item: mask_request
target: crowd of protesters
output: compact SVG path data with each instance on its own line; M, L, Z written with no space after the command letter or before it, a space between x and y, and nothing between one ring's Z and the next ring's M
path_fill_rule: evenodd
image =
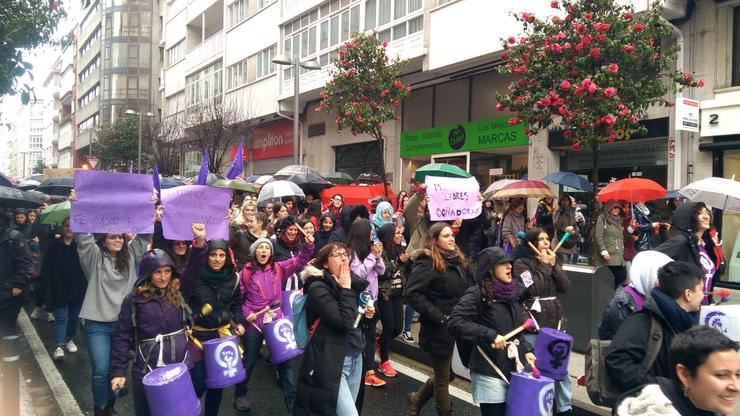
M343 194L334 194L325 206L319 198L262 203L248 195L235 199L229 213L229 239L206 239L205 224L192 224L192 241L166 240L160 223L168 207L156 207L154 235L115 233L99 235L71 233L68 218L59 229L41 226L35 211L17 210L2 227L0 239L0 326L4 334L13 332L16 318L33 281L36 303L32 318L54 321L54 361L63 362L66 353L75 353L78 322L83 321L82 329L92 369L91 382L95 415L116 415L115 404L121 388L131 385L136 416L150 415L142 380L145 374L166 363L186 363L198 397L205 396L204 415L217 415L224 389L207 388L201 343L235 333L240 338L247 378L235 386L233 406L240 411L250 411L249 388L264 337L261 329L271 320L282 318L281 291L301 288L306 299L306 316L312 332L298 369L292 360L275 365L286 410L296 415L361 415L365 386L382 387L398 374L390 360L390 344L395 337L414 344L411 322L419 314L418 346L429 355L434 374L408 397L408 413L417 416L432 398L437 415L453 415L449 386L455 376L451 369L455 345L465 342L482 347L460 355L471 372L473 399L483 415L505 415L508 374L521 363L536 364L533 347L540 328L567 331L567 320L559 297L573 286L562 265L582 261L588 244L594 244L596 266L607 266L614 277L615 297L606 307L598 335L613 340L605 364L617 387L627 394L615 407L616 414L729 414L738 386L737 344L709 328L694 328L700 306L712 302L711 292L726 263L709 209L701 202L684 203L676 208L671 221L654 221L647 206L610 200L597 211L592 243L588 240L590 221L574 197L544 198L528 212L525 199L484 200L481 215L471 219L435 222L430 219L425 185L419 184L393 201L379 200L370 210L364 205L345 205ZM572 387L570 377L555 382L554 415L572 414ZM663 342L653 363L645 369L644 361L654 320L659 324ZM501 336L515 328L528 316L536 326L508 341ZM366 307L358 323L358 294L368 291L377 302ZM673 407L677 413L640 413L646 402L655 409ZM553 249L571 226L573 230L557 252ZM722 395L725 401L708 399L708 394ZM712 377L726 380L712 384Z

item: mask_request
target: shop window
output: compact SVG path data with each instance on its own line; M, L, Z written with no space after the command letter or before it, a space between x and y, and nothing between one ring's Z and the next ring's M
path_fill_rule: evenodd
M362 173L369 172L377 172L380 165L381 155L379 146L376 140L370 142L366 142L334 147L335 155L335 171L346 173L353 177L355 177Z
M732 49L732 86L740 85L740 7L735 7L733 10L733 33L732 42L733 40Z

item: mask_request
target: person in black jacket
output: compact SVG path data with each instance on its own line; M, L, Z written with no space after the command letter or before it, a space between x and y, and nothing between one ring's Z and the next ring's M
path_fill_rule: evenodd
M192 337L200 343L234 333L240 336L244 334L244 318L241 308L241 294L238 287L238 279L236 262L226 240L215 238L205 243L199 234L192 246L187 265L181 275L181 281L196 281L195 286L187 302L192 311L201 311L204 305L209 304L213 310L209 313L195 318ZM194 358L194 363L190 371L196 393L199 397L206 393L204 415L209 416L217 416L224 389L207 389L205 383L205 364L202 357Z
M677 335L671 344L669 352L671 364L671 379L658 377L655 383L651 383L629 392L615 404L613 416L645 416L657 414L665 415L702 416L728 415L733 414L733 405L738 393L738 374L740 370L740 363L738 359L738 342L731 340L715 328L701 325L697 325L682 333Z
M315 234L315 250L316 254L329 242L332 234L336 228L335 220L333 215L329 212L324 212L320 217L318 223L318 228Z
M32 260L25 236L14 224L6 224L0 230L0 337L16 334L16 320L24 299L23 295L30 280Z
M553 205L554 201L553 197L543 197L539 202L536 209L535 214L536 225L541 228L542 228L547 232L551 239L554 238L553 213L554 209Z
M673 261L663 266L658 273L658 287L654 288L646 300L642 310L630 316L619 328L614 337L605 359L606 370L614 386L624 393L643 384L655 382L656 377L671 377L671 371L668 358L668 349L674 337L698 322L698 313L704 295L703 288L703 275L697 267L689 263ZM651 334L652 319L656 319L661 328L662 338L659 352L655 360L647 370L643 370L643 358L647 355Z
M680 234L658 246L656 250L667 255L676 261L685 261L693 264L701 269L705 278L705 297L703 304L708 304L712 302L712 298L708 293L712 291L715 283L723 272L725 267L724 262L717 262L717 254L715 250L715 243L710 234L712 223L711 214L703 202L687 202L676 209L673 219L673 226L680 231Z
M74 342L78 326L78 319L87 288L87 280L81 267L73 232L70 229L70 218L63 220L63 232L62 237L51 241L46 255L43 262L42 274L46 291L45 298L54 311L54 331L55 349L53 355L55 361L61 361L64 357L64 351L74 353L78 350Z
M299 226L296 221L296 217L288 215L281 219L275 229L275 234L270 239L274 248L274 260L277 262L287 260L298 255L302 247L301 233L298 229Z
M363 352L365 345L362 328L374 315L375 309L366 308L365 318L358 328L354 326L358 314L357 295L368 287L368 282L351 274L347 247L341 242L329 242L319 253L314 263L319 267L308 265L301 274L306 302L306 316L313 332L306 347L299 372L296 399L293 410L294 416L313 415L336 415L347 416L358 415L361 407L359 403L363 387Z
M429 353L431 358L434 374L417 392L411 393L409 400L412 415L419 414L420 410L433 394L435 398L437 413L441 415L450 415L452 411L448 388L450 382L454 377L451 371L451 365L455 341L447 328L447 322L454 307L469 287L474 285L474 279L468 267L468 261L457 245L451 227L446 223L440 222L432 225L426 233L423 248L412 253L411 257L414 261L414 266L407 280L405 295L412 306L420 315L421 326L419 336L421 349Z
M530 344L520 334L508 341L504 340L502 334L506 334L519 326L522 322L524 314L523 309L517 297L519 290L518 284L512 277L512 259L501 247L493 247L482 250L479 256L476 275L479 279L479 286L470 287L454 308L448 323L448 328L458 341L458 348L467 343L472 349L461 353L464 363L471 371L472 393L475 404L479 405L483 416L504 416L506 408L507 379L510 373L516 371L522 360L533 364L535 358ZM508 352L516 350L518 354L516 359L510 358ZM475 347L480 347L487 357L482 356L481 351ZM489 360L495 364L498 368L491 367Z

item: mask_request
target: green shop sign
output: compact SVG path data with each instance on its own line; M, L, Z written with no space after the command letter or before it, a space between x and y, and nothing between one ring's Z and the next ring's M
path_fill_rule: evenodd
M411 131L405 131L401 133L400 153L401 157L407 157L479 150L524 145L528 145L528 138L524 133L525 124L513 126L508 125L508 117L500 117L486 120L473 121L455 125L451 125Z

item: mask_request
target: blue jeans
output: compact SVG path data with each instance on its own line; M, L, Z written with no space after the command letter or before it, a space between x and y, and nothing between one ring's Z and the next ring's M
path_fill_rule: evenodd
M554 408L555 412L565 412L572 409L572 383L569 375L563 380L559 381L555 381L555 399ZM526 333L524 335L526 341L534 347L537 336L536 334Z
M116 322L102 322L90 320L85 320L84 331L85 341L87 346L92 368L92 389L94 406L104 407L108 401L114 398L110 382L110 353L111 343L116 327Z
M339 389L337 399L337 403L336 414L344 416L354 416L358 414L355 402L357 398L362 380L362 353L355 356L345 356L341 375Z
M259 355L259 351L262 345L263 339L262 333L258 332L246 332L242 337L245 351L244 352L243 363L246 373L246 379L242 382L237 384L235 390L235 397L242 397L247 395L249 381ZM277 365L284 401L289 410L292 411L296 393L296 383L294 374L290 360Z
M63 347L67 341L73 340L76 334L79 320L79 315L82 305L81 301L80 303L69 303L54 309L54 315L55 319L54 326L54 335L55 345L58 347Z
M404 324L403 331L406 332L410 332L415 311L411 305L407 304L405 307Z

